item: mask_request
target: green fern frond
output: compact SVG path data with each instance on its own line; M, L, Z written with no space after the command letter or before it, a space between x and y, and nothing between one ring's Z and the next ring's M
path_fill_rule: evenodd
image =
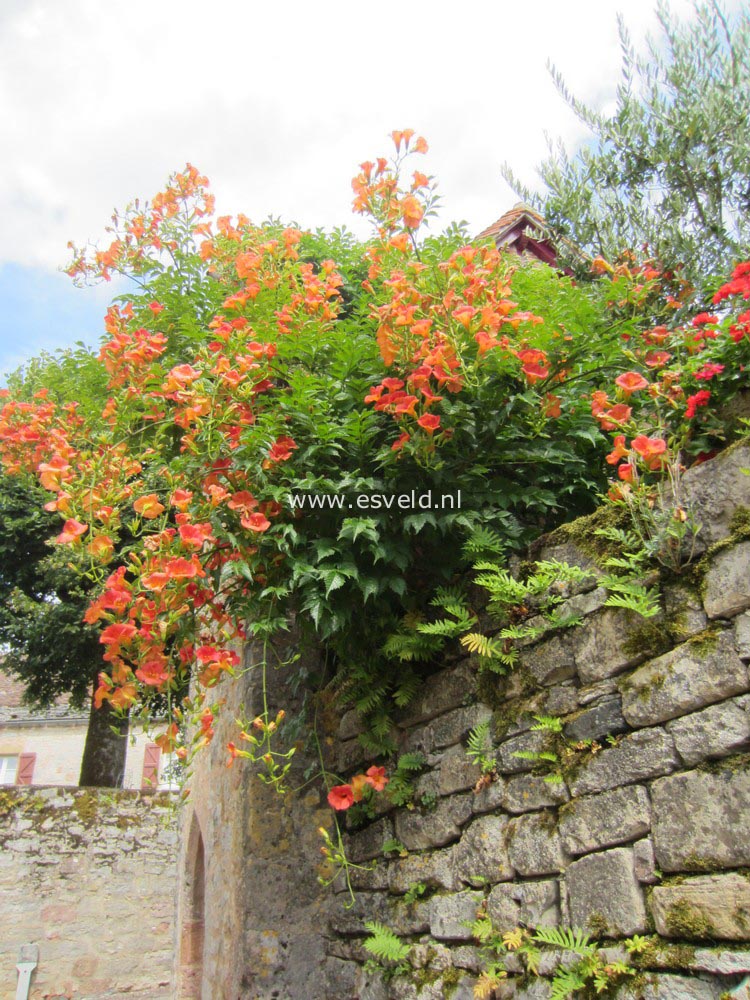
M411 950L411 946L403 943L395 933L384 925L376 921L365 922L365 928L369 931L371 936L365 939L363 943L364 947L381 962L400 964L406 961Z

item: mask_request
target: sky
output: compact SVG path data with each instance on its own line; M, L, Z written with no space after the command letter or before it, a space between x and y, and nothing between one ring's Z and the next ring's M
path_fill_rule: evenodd
M528 185L539 187L535 168L547 151L545 135L561 140L571 154L591 137L556 92L545 64L554 62L574 94L599 109L611 110L621 67L616 18L621 7L637 48L658 29L652 0L462 0L380 0L376 3L220 0L208 4L185 0L1 0L0 23L0 378L42 350L99 341L105 308L118 287L76 289L60 269L68 260L67 243L101 242L113 209L160 191L169 174L190 162L210 178L220 215L243 212L257 223L272 215L308 228L346 226L366 236L364 221L351 213L351 181L361 161L390 153L388 132L411 126L427 138L431 151L418 167L437 178L443 202L438 227L463 219L475 235L519 200L501 179L500 166L506 160ZM675 11L689 16L689 0L672 0Z

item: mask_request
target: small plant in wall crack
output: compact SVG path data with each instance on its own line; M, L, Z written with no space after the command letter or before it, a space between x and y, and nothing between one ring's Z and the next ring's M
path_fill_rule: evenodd
M467 739L466 754L471 761L480 768L482 776L480 782L488 783L485 779L491 779L496 774L497 763L490 733L490 724L489 719L472 728Z
M521 959L529 975L534 978L542 978L539 971L543 954L547 951L560 951L564 953L549 983L551 1000L564 1000L579 995L579 990L592 990L597 994L603 993L626 976L633 976L636 970L623 962L606 962L595 942L581 930L574 928L540 927L533 931L519 928L503 933L498 932L487 915L480 915L471 927L473 935L483 946L488 963L474 986L474 995L477 1000L489 1000L508 974L504 964L511 953ZM624 943L629 952L637 951L641 943L635 938Z
M364 948L375 957L371 961L371 966L379 971L386 980L405 973L409 971L408 959L411 951L411 946L403 943L397 935L386 926L376 921L372 921L364 924L370 935L363 943Z

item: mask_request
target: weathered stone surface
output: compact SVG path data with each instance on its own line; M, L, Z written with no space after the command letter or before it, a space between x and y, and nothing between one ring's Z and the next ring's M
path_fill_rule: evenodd
M405 893L414 883L424 883L427 887L454 891L461 888L461 883L456 874L454 861L455 845L451 847L419 854L411 854L392 863L389 869L389 889L395 893Z
M653 884L659 880L659 877L656 870L656 864L653 843L650 838L645 838L633 844L634 862L634 868L636 876L641 883L648 884Z
M647 648L633 652L624 649L627 639L638 623L637 615L629 611L608 608L588 617L583 624L569 633L577 672L584 684L588 684L611 677L644 660L650 654Z
M399 726L409 727L419 723L428 721L452 709L462 706L475 689L475 678L466 660L457 666L452 666L432 676L423 684L417 697L399 719Z
M474 973L478 973L484 967L484 958L480 949L473 946L461 945L452 949L451 954L452 962L455 967L468 970Z
M583 711L564 726L564 731L567 739L574 742L587 740L602 741L609 735L617 735L626 731L628 727L622 713L621 698L617 696L603 701Z
M472 934L469 926L476 918L478 909L484 898L482 892L462 891L451 895L435 896L429 901L430 925L430 934L439 940L446 940L467 941L472 939Z
M632 849L616 848L605 852L588 855L572 863L564 873L571 921L574 926L586 928L614 937L643 932L648 924L643 894L635 874Z
M531 770L536 766L534 761L515 756L519 752L532 752L537 753L547 748L550 741L549 734L541 731L529 731L507 740L500 745L497 755L499 771L506 773L518 773Z
M358 712L353 709L349 709L343 714L339 726L339 731L338 735L340 740L348 740L357 737L360 733L364 732L364 726Z
M698 551L702 551L716 542L728 537L731 533L730 524L737 507L750 507L750 477L742 473L741 469L750 467L750 448L744 445L723 452L710 461L693 467L684 474L683 483L689 508L701 528L698 538Z
M371 920L386 923L390 918L391 914L387 894L379 892L365 893L356 893L353 905L344 906L345 897L340 895L336 897L338 905L333 910L330 917L330 927L335 933L346 936L366 934L365 922Z
M723 949L695 949L690 962L690 967L699 971L703 971L719 975L734 975L750 972L750 951L745 950L739 951Z
M393 825L389 817L384 817L364 829L348 835L348 853L350 860L357 864L369 861L382 855L383 844L393 837Z
M355 738L338 744L337 767L340 772L344 773L358 767L364 763L368 756L367 752L358 739Z
M731 548L719 552L712 560L705 577L704 607L709 619L732 617L750 607L750 542L743 542Z
M651 786L653 814L653 837L658 867L665 872L690 871L750 865L750 770L746 761L741 758L736 770L728 767L714 773L690 771L656 781Z
M716 638L701 643L690 641L640 667L622 684L623 696L623 715L632 726L648 726L691 712L745 691L747 687L747 670L735 651L733 636L730 631L722 631Z
M505 794L503 800L503 806L508 813L520 814L555 806L568 801L570 796L564 783L554 783L546 781L543 776L523 774L510 778L505 785Z
M719 984L701 980L694 977L666 974L651 974L638 987L637 993L633 993L633 986L627 982L620 986L615 995L618 1000L650 1000L719 1000L722 990Z
M677 766L678 760L671 737L661 727L639 731L624 737L614 746L604 750L582 763L575 775L567 781L573 797L603 791L616 787L668 774Z
M456 795L438 801L436 808L424 816L418 811L400 811L396 817L396 836L408 850L418 850L446 845L460 836L460 827L471 815L472 804L470 795Z
M377 891L387 889L389 885L389 875L387 863L381 859L370 866L360 867L351 867L349 871L349 880L354 891ZM348 886L345 878L339 878L334 881L332 888L335 893L348 892Z
M439 770L438 791L439 795L447 795L459 791L463 791L473 788L481 775L481 770L479 766L473 763L467 755L464 746L459 746L446 752L440 761Z
M741 659L746 662L750 660L750 612L746 612L736 617L734 623L736 648Z
M747 940L750 930L750 879L735 873L714 874L687 879L679 884L655 886L652 892L651 909L657 931L661 936L692 939L712 939Z
M552 715L562 717L578 709L578 691L572 682L552 686L545 693L542 714Z
M515 873L508 856L507 837L508 821L506 817L489 815L474 820L465 830L455 850L454 860L456 874L461 881L470 885L475 878L485 879L492 883L511 879Z
M619 696L619 690L617 680L613 677L578 688L578 701L581 706L597 703L609 696Z
M560 923L559 888L558 882L553 880L497 885L492 889L488 901L488 913L496 927L500 929L511 929L520 925L527 927L556 926Z
M473 811L476 816L488 812L494 812L502 806L504 800L505 790L505 782L503 778L499 777L495 777L493 781L484 787L477 793L473 797Z
M647 792L642 786L632 785L611 790L595 796L578 798L561 810L559 826L561 839L564 848L569 854L578 855L633 840L648 832L650 828L650 805Z
M349 1000L355 995L356 985L358 979L359 967L355 962L341 960L333 957L326 958L325 968L326 996L328 1000Z
M535 813L516 818L510 822L508 827L509 845L509 856L511 864L521 875L530 876L552 874L562 871L566 862L553 816Z
M683 762L688 765L693 765L707 759L723 757L746 747L750 740L750 717L745 709L746 698L740 698L714 705L708 708L668 723L665 728L673 737L676 749Z
M674 584L663 588L663 597L666 619L683 638L699 633L705 629L708 621L699 596L696 592L681 584Z
M432 722L433 745L437 750L463 741L467 736L472 728L492 718L491 708L481 704L476 704L449 712Z
M528 670L539 685L552 684L572 677L575 673L575 663L571 645L566 634L553 636L523 650L520 659L521 665Z

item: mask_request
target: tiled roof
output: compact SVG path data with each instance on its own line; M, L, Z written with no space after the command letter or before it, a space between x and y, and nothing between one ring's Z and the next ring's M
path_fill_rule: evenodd
M526 222L535 228L542 230L545 226L544 218L537 211L522 203L518 203L514 207L504 214L494 223L478 234L477 239L492 237L497 241L522 222Z

